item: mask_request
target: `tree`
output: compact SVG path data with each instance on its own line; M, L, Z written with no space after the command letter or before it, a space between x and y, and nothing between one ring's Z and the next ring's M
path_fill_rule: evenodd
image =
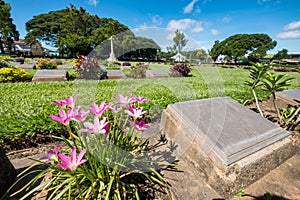
M176 30L175 32L175 36L173 38L174 43L174 47L178 52L179 53L181 52L184 46L186 46L186 45L188 41L189 40L185 39L185 37L184 33L179 32L179 30Z
M221 55L227 56L229 59L233 59L237 63L238 59L246 55L247 54L249 54L248 59L253 62L257 62L259 58L261 58L265 56L267 51L273 49L277 44L277 42L272 40L267 34L238 34L231 36L224 40L220 42L216 41L213 47L210 52L210 56L212 57L214 61Z
M288 51L288 50L283 48L282 50L278 51L278 52L274 57L274 59L278 60L285 59L289 58Z
M129 30L128 27L115 20L107 18L100 18L96 15L91 15L85 11L81 6L78 10L73 4L71 6L61 10L56 11L52 11L48 13L35 16L26 23L26 29L29 33L25 36L27 40L34 40L34 38L38 40L44 41L50 45L58 47L58 50L63 54L81 54L86 55L94 48L103 41L108 39L110 36L115 35L121 32Z
M7 46L10 50L11 49L11 45L13 41L13 39L18 40L19 38L19 33L16 28L15 24L13 24L13 20L11 17L10 10L11 12L11 7L9 3L6 3L2 0L0 0L0 49L3 54L4 50L3 44Z

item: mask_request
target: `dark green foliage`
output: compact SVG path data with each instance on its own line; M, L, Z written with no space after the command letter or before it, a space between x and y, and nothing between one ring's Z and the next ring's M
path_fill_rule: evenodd
M210 55L214 61L221 55L224 55L228 57L228 59L233 59L236 63L238 59L247 54L249 54L248 59L253 62L257 62L259 58L261 58L265 56L267 51L273 49L277 44L277 42L272 40L267 34L238 34L231 36L224 40L220 42L216 41L210 52Z
M2 0L0 0L0 51L4 53L3 42L7 48L10 49L13 42L13 39L18 40L19 38L19 33L16 28L15 23L14 25L13 20L11 17L11 12L10 14L11 8L10 4Z
M96 15L91 15L85 11L81 6L78 10L73 4L71 7L56 11L52 11L46 14L41 14L34 17L26 23L26 28L28 32L25 39L32 41L38 39L46 42L52 45L56 45L61 54L81 54L86 55L96 46L111 36L123 31L127 31L129 28L115 20L105 18L101 19Z

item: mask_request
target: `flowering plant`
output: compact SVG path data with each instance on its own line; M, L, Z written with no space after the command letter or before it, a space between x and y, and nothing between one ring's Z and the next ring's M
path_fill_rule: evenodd
M149 138L142 138L140 134L150 126L145 123L143 116L146 112L141 105L148 100L141 96L131 95L129 98L119 94L115 102L109 103L103 101L99 104L93 103L91 107L87 106L83 107L76 106L77 96L52 102L61 108L58 116L50 116L50 118L66 126L70 138L60 137L67 145L63 148L58 145L53 149L47 149L47 154L38 159L36 164L42 164L48 167L43 170L38 170L39 172L26 186L14 194L13 196L23 190L30 190L20 199L25 199L30 195L41 190L47 192L47 199L139 199L142 191L142 185L156 185L168 191L168 184L165 178L161 174L159 169L172 166L169 161L162 160L162 156L154 155L147 152L154 152L149 145ZM43 180L37 187L31 187L48 173L52 174L50 180ZM27 169L20 176L26 176Z
M171 67L170 69L172 74L170 75L175 76L188 76L189 72L190 74L191 68L189 67L184 63L179 63L181 64L177 64Z

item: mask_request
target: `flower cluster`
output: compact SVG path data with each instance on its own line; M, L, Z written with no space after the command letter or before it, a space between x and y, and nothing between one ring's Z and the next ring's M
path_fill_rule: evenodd
M32 184L43 178L46 174L51 173L52 175L49 181L42 183L27 193L25 197L31 194L37 190L43 190L48 192L46 199L124 199L120 197L125 197L129 199L140 199L136 179L132 176L136 174L139 178L144 177L143 184L158 184L163 187L167 187L167 182L155 168L155 162L150 155L145 154L150 151L149 149L147 139L140 137L140 134L149 127L144 120L145 111L141 105L148 100L141 96L132 95L128 97L119 94L116 98L114 102L108 103L104 101L97 103L92 103L91 106L76 106L77 96L73 97L72 96L59 100L54 101L53 104L60 107L58 116L50 116L50 118L66 126L69 133L69 138L62 136L58 138L63 140L68 147L61 148L58 144L54 149L48 149L45 156L43 156L38 160L38 164L42 163L48 166L31 179ZM26 189L30 189L31 185L27 184L28 185L16 193Z
M145 130L149 127L142 118L145 113L146 113L140 105L148 100L141 96L132 95L129 97L125 97L121 94L119 94L116 99L116 103L107 103L103 100L100 104L92 103L91 107L87 106L83 107L75 106L78 96L72 97L72 96L59 100L53 101L53 104L60 107L59 116L50 116L50 118L66 126L71 131L70 124L72 120L82 124L84 126L78 130L78 134L83 133L97 134L101 134L107 136L111 128L111 124L108 118L108 112L110 111L116 115L123 110L132 120L128 120L128 121L135 131L141 132ZM79 154L76 158L76 148L72 148L71 158L69 158L63 154L59 154L59 145L53 150L47 150L47 155L40 158L42 160L48 161L52 160L61 162L62 163L55 166L59 168L63 168L71 170L75 170L78 166L87 160L81 160L86 152L86 148L84 148ZM94 114L93 122L85 121L90 113ZM80 140L79 137L70 132L70 135L76 139Z
M191 70L192 69L185 64L183 63L180 64L177 64L171 67L170 69L172 73L173 76L187 76L190 72Z

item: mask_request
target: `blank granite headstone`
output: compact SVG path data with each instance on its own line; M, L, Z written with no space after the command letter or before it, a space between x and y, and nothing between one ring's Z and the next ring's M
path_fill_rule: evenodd
M108 79L125 79L126 77L123 71L121 70L107 70L107 73Z
M64 81L68 80L68 72L65 70L37 70L37 71L33 77L32 82L36 82L39 81L43 82L52 81Z
M14 182L17 175L17 172L14 167L10 161L7 157L3 149L0 146L0 198L4 195L9 188Z
M208 183L222 195L234 194L241 186L247 186L263 176L296 153L290 138L290 133L273 123L260 116L256 113L228 97L215 98L182 102L169 105L162 115L161 130L169 139L177 144L176 154L179 159L183 159L190 163L207 176Z
M146 77L149 78L165 78L169 77L169 74L166 72L162 70L147 70L146 73Z

